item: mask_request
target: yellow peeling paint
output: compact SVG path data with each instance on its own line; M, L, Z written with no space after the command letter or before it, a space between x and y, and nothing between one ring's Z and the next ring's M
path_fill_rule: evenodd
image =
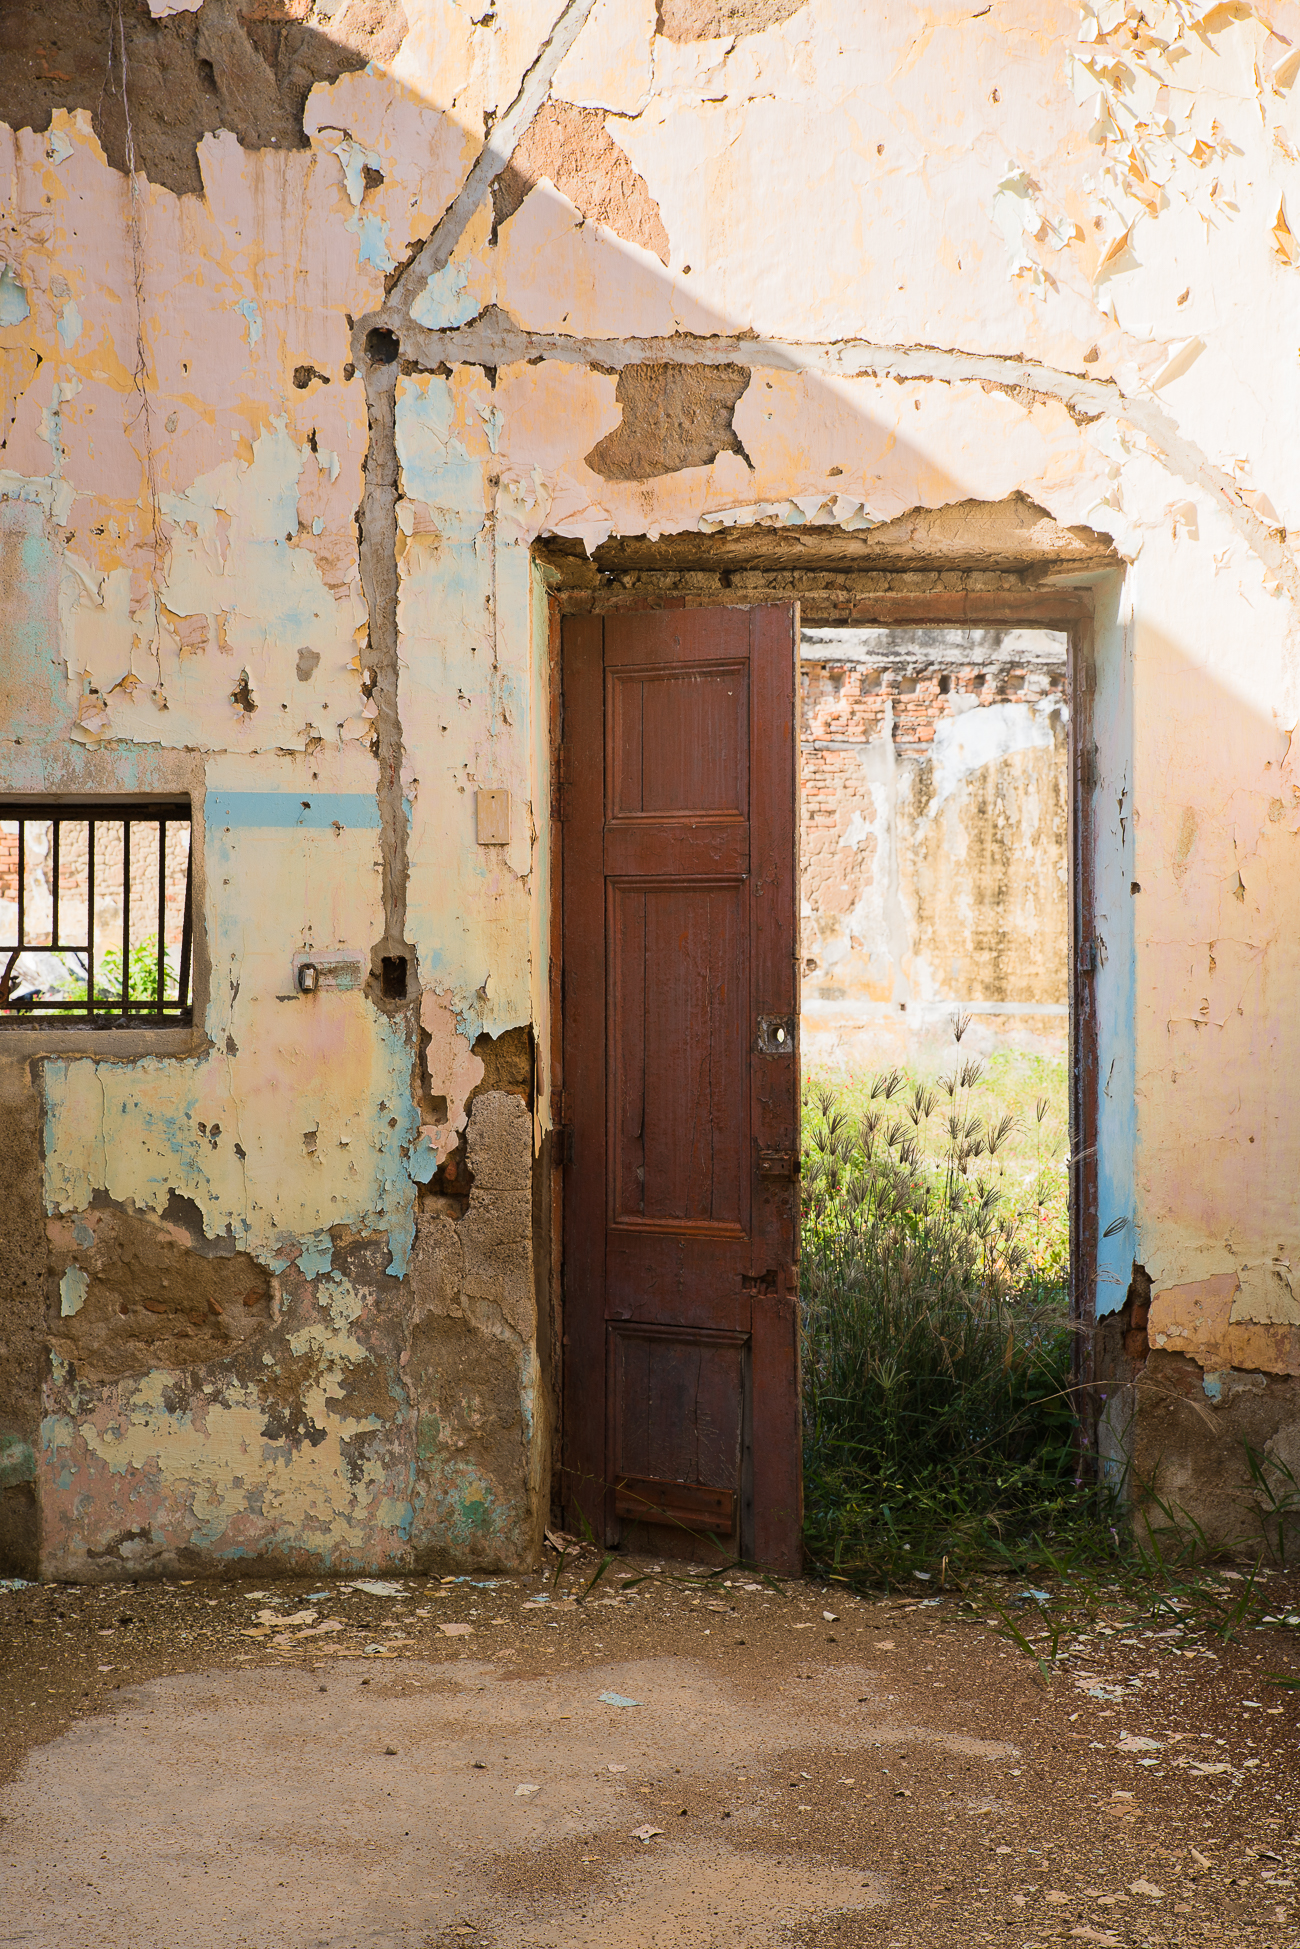
M1279 216L1300 205L1300 90L1264 5L1011 0L992 11L815 0L768 26L692 42L657 34L651 0L596 1L562 57L552 37L579 16L546 0L475 12L453 0L403 0L409 29L395 57L311 90L303 149L252 148L223 131L198 142L201 196L111 170L86 109L57 108L46 132L0 127L2 634L6 791L193 794L204 868L198 926L207 1008L186 1052L125 1060L35 1052L45 1114L43 1200L63 1224L104 1196L143 1213L192 1199L209 1243L223 1239L303 1288L276 1362L321 1361L402 1395L408 1346L381 1344L334 1275L348 1241L383 1241L385 1304L416 1312L417 1189L465 1134L480 1032L548 1031L551 886L548 619L535 540L837 525L853 536L914 509L1019 496L1115 540L1124 567L1096 586L1095 795L1101 1310L1122 1305L1136 1262L1153 1280L1152 1344L1205 1365L1300 1375L1296 1219L1300 781L1291 741L1300 720L1300 459L1293 253L1278 250ZM247 1378L222 1375L222 1405L167 1407L157 1374L111 1396L57 1376L46 1404L51 1551L81 1566L94 1539L156 1523L164 1556L190 1528L210 1546L384 1559L415 1491L405 1433L359 1464L324 1379L291 1383L327 1440L264 1440ZM668 356L753 366L733 419L740 447L697 467L608 482L587 461L619 423L618 366ZM669 262L623 236L609 183L536 181L499 226L489 198L455 203L491 129L499 169L518 100L535 90L606 135L664 224ZM362 324L387 303L409 339L396 374L397 729L380 764L379 630L366 608L361 527L370 439ZM530 1433L512 1462L448 1464L426 1501L460 1549L484 1510L524 1555L544 1498L548 1412L525 1312L506 1334ZM404 927L413 1008L388 1011L367 992L293 995L294 954L349 950L366 971L390 924L396 827L407 840ZM220 814L232 796L294 804L329 792L367 814L309 830ZM510 844L478 844L475 793L511 794ZM453 208L459 225L438 265L392 283ZM265 1472L271 1515L253 1516L242 1471ZM447 1211L439 1280L467 1247ZM475 1296L457 1319L491 1329L496 1301ZM425 1406L420 1441L452 1454ZM534 1140L550 1117L541 1075Z
M1207 1370L1233 1369L1282 1375L1300 1372L1300 1319L1261 1321L1250 1316L1260 1310L1246 1303L1243 1314L1244 1284L1252 1284L1250 1268L1235 1272L1170 1287L1153 1294L1147 1329L1152 1347L1187 1356Z

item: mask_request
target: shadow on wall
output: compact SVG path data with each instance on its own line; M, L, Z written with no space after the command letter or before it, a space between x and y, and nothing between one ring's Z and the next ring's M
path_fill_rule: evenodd
M40 1469L42 1552L63 1574L155 1571L194 1558L353 1566L459 1559L524 1561L533 1539L526 1481L537 1417L521 1387L515 1343L478 1321L505 1318L530 1359L536 1316L529 1279L532 1128L528 1111L503 1089L474 1105L467 1134L467 1202L444 1187L417 1216L409 1274L399 1280L375 1231L410 1219L416 1188L396 1171L368 1236L346 1238L356 1217L340 1200L334 1266L302 1256L281 1276L276 1318L264 1296L261 1264L225 1257L206 1317L182 1316L189 1254L206 1258L248 1213L225 1199L205 1158L176 1160L204 1202L181 1228L156 1211L82 1226L71 1211L56 1226L48 1259L40 1239L41 1157L33 1122L7 1158L32 1208L31 1262L42 1267L11 1333L31 1334L33 1360L0 1401L24 1548L35 1542L27 1490ZM725 510L774 504L760 519L789 532L818 530L848 564L935 565L940 529L942 566L1019 568L1034 532L1049 531L1060 560L1072 541L1023 497L936 522L926 511L1037 478L1045 441L1017 441L1037 413L1076 445L1078 434L1064 408L1018 397L1019 380L973 393L968 476L959 453L936 460L909 424L922 425L936 387L883 386L872 412L850 384L811 372L794 352L764 346L690 294L685 272L672 276L667 236L646 180L608 134L602 116L553 102L524 137L496 210L495 244L475 243L452 280L413 265L362 331L393 329L409 369L449 369L499 414L502 480L550 466L557 491L519 541L542 530L602 536L681 531L714 565L754 553L756 531L728 535ZM381 59L396 11L347 3L328 35L287 18L287 9L210 0L197 12L152 22L142 0L123 6L133 151L162 189L144 204L146 325L155 429L193 388L182 378L174 323L189 302L176 262L150 240L174 238L172 248L198 251L166 193L201 187L193 145L206 128L232 128L246 148L282 151L257 218L274 238L290 207L308 83ZM104 90L110 8L54 0L0 80L6 119L48 128L52 108L85 106L118 167L127 159L119 48L115 83ZM216 447L257 413L283 415L299 447L314 431L313 388L351 375L303 367L297 262L266 260L247 275L265 318L257 382L264 395L213 412ZM282 1159L290 1179L319 1115L309 1086L275 1092L251 1067L257 1039L213 1034L243 1145ZM195 1076L114 1064L115 1137L111 1162L101 1154L89 1210L125 1207L144 1175L132 1136L149 1114L172 1117ZM446 441L427 466L425 498L450 531L442 555L487 576L478 548L493 467L486 435L470 463ZM92 392L66 403L65 478L133 506L146 469L123 486L84 445ZM143 1236L158 1263L151 1276L167 1296L128 1311L110 1305L118 1264L139 1265ZM561 317L572 289L587 292L588 311L616 332L641 335L583 343L538 321ZM340 328L349 287L322 246L315 315ZM55 616L59 550L43 531L33 606ZM745 6L664 5L680 30L746 17ZM205 644L193 646L191 669L209 660L221 725L229 727L230 682ZM129 274L118 277L117 337L122 346L136 337ZM127 271L126 196L115 196L114 274ZM120 389L112 401L129 440L144 438L134 401ZM165 486L197 449L164 442L159 465ZM373 165L356 164L354 214L377 193ZM64 756L66 723L54 707L38 732ZM212 200L231 199L249 178L213 173ZM56 632L34 627L25 639L47 667ZM181 532L163 517L162 587ZM405 640L409 701L425 645ZM112 734L104 762L129 763L130 738ZM40 1360L48 1364L45 1449L40 1444ZM597 400L591 435L565 402ZM291 669L301 639L268 635ZM21 694L39 688L12 665L2 675ZM245 1479L239 1454L260 1452L258 1479ZM429 1075L430 1096L452 1095L451 1077ZM466 610L448 606L453 654ZM404 578L418 574L417 550L402 561Z
M364 68L370 61L391 64L409 29L400 0L346 0L326 23L305 23L294 0L205 0L201 7L155 20L142 0L91 0L41 0L40 6L12 5L4 9L5 58L0 81L0 117L13 128L44 133L55 109L87 109L112 168L125 172L130 144L138 171L182 196L204 191L195 148L204 134L227 130L246 148L308 148L303 112L312 86ZM123 53L128 81L129 125L122 92Z
M534 527L575 537L694 530L683 546L714 567L754 557L755 529L727 534L727 510L774 503L761 519L806 538L821 530L849 567L1019 568L1032 535L1048 531L1058 562L1097 557L1094 539L1058 529L1023 497L979 507L1043 475L1045 453L1083 452L1065 405L1021 396L1019 377L969 388L962 423L970 463L952 449L955 418L940 419L941 459L901 429L902 417L925 426L928 383L891 385L882 411L869 411L846 380L820 377L794 351L766 345L700 301L664 267L662 219L644 178L587 112L555 103L529 157L526 138L490 245L470 255L455 312L432 303L427 273L414 266L366 326L393 329L416 367L476 366L501 413L502 473L521 481L552 456L555 496ZM1232 696L1160 639L1139 629L1139 703L1153 776L1196 780L1194 804L1146 803L1133 885L1143 960L1138 1069L1145 1093L1139 1196L1149 1256L1169 1269L1152 1302L1147 1385L1177 1413L1218 1414L1199 1374L1225 1342L1179 1353L1172 1337L1173 1310L1209 1321L1206 1282L1226 1276L1219 1241L1233 1224L1250 1225L1250 1242L1233 1241L1256 1268L1299 1250L1287 1197L1295 1178L1292 1098L1300 1031L1293 1010L1268 1011L1270 994L1294 993L1299 932L1292 849L1300 820L1287 739L1247 698ZM311 82L390 58L400 13L348 0L324 35L269 4L241 13L227 0L155 24L139 0L125 9L133 141L147 174L183 194L201 189L193 143L206 128L233 127L246 147L304 148L301 103ZM421 1379L437 1372L438 1339L417 1372L398 1370L410 1287L364 1265L357 1280L383 1296L354 1320L358 1373L383 1380L403 1412L377 1413L378 1383L357 1410L368 1449L341 1501L358 1512L350 1562L404 1561L416 1547L381 1511L420 1470L415 1449ZM48 126L52 106L89 108L117 167L125 158L126 128L104 86L110 6L54 0L31 25L0 81L0 114L19 125ZM165 1434L150 1435L114 1482L124 1510L138 1487L162 1529L189 1534L185 1497L205 1488L224 1435L220 1390L241 1383L235 1358L215 1347L193 1378L212 1391L210 1448L179 1495L168 1485ZM568 455L564 387L579 389L595 368L621 413L579 457ZM466 1237L443 1211L413 1254L451 1268L429 1277L439 1313L458 1305ZM281 1433L284 1475L312 1466L303 1382L282 1355L273 1380L288 1398ZM206 1539L208 1554L265 1552L271 1521L231 1492L229 1524ZM595 341L560 334L561 292L597 294L616 335ZM1300 1307L1285 1319L1286 1346L1247 1397L1291 1407ZM495 267L527 224L532 283L514 256L517 316L497 307ZM278 410L305 442L311 419L285 353ZM284 1558L302 1561L328 1546L309 1518L293 1516ZM322 1279L303 1279L282 1324L328 1312ZM262 1313L252 1307L238 1357L263 1387ZM252 1133L247 1122L283 1113L272 1092L250 1095L245 1138L276 1142L280 1126ZM491 1246L507 1258L531 1222L528 1197L516 1198L518 1228ZM1274 1312L1286 1313L1290 1281L1259 1272ZM243 1411L253 1441L265 1410L251 1395ZM1167 1283L1214 1258L1195 1288ZM966 502L966 516L941 523L929 510ZM1213 938L1187 938L1203 913L1213 916ZM1107 1032L1128 1047L1132 1023L1113 1021ZM688 0L665 0L664 14L691 16ZM220 1233L221 1215L203 1212L206 1237ZM495 1224L510 1186L484 1212ZM545 179L551 166L563 173L562 194ZM48 1295L34 1318L48 1332ZM430 322L410 325L412 300ZM158 385L159 423L171 397Z
M1064 407L1051 399L1025 400L1019 371L1004 389L982 375L988 425L972 439L969 471L950 451L938 458L902 426L902 407L923 411L924 380L882 419L852 398L853 379L821 377L794 350L754 340L751 320L734 321L691 294L689 267L669 272L669 238L651 189L607 130L604 114L563 100L546 100L491 184L492 236L448 309L416 260L431 238L392 243L407 261L389 276L389 296L368 324L397 329L404 356L433 371L448 351L496 381L500 367L539 357L530 337L549 329L533 315L574 277L613 328L598 357L566 338L540 350L541 359L595 368L613 379L619 419L577 462L562 458L586 520L558 500L543 531L636 536L704 523L712 566L723 565L748 538L727 533L729 508L710 520L704 501L781 501L759 524L832 529L846 560L864 559L866 533L892 560L927 543L927 511L971 499L1018 497L1020 518L995 537L973 500L963 528L927 559L949 567L1020 567L1031 530L1052 525L1017 489L1042 471L1044 438L1016 442L1036 411L1059 421L1045 440L1076 437ZM409 28L398 0L348 0L325 22L299 20L297 0L207 0L196 10L153 20L145 0L123 0L131 143L141 173L181 195L203 193L196 144L211 130L231 131L246 150L309 150L303 115L312 85L396 59ZM85 108L115 170L125 169L128 143L115 0L53 0L37 12L23 10L10 29L10 58L0 79L0 117L16 129L47 130L54 110ZM757 32L799 10L790 0L663 0L656 27L673 41ZM533 225L511 262L512 311L472 284L492 282L498 246L508 247L526 210ZM351 375L322 372L281 349L294 383L278 404L293 424L314 382ZM368 164L355 187L364 237L367 195L383 178ZM153 373L158 407L182 390L180 375ZM424 96L428 108L476 144L482 139L468 124ZM880 521L914 511L908 535L883 536ZM1075 531L1055 530L1058 563L1068 560ZM531 474L537 454L521 450L516 472ZM657 337L670 357L639 357ZM989 486L989 454L1000 450L997 482ZM666 483L686 475L692 491L675 494ZM413 99L420 93L406 76L396 87ZM797 414L797 445L788 434L787 412ZM512 433L507 423L501 452L509 464ZM438 355L421 356L421 341L433 338ZM523 255L536 259L536 277L520 266ZM159 296L146 264L147 298ZM275 293L258 291L273 314Z

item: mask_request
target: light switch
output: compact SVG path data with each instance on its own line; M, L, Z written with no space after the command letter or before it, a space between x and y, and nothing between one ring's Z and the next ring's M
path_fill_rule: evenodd
M511 796L508 790L480 789L476 793L478 843L487 845L508 844L510 840Z
M309 995L322 991L357 991L363 987L366 970L360 952L344 949L321 950L317 951L299 951L292 956L292 964L294 988L299 995Z

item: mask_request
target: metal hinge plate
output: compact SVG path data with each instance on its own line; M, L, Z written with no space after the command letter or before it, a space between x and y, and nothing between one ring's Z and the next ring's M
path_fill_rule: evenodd
M800 1159L797 1151L760 1148L759 1153L759 1176L787 1179L797 1178L800 1174Z

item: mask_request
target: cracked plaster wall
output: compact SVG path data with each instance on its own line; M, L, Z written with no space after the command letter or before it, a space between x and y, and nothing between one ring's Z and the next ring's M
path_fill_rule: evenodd
M519 1561L537 1544L549 1435L533 1318L529 1178L549 1104L480 1094L474 1041L525 1025L548 1040L545 573L530 552L537 539L834 531L869 564L872 529L913 511L1023 496L1063 524L1111 535L1125 567L1096 583L1095 805L1101 1129L1100 1306L1120 1304L1136 1259L1152 1278L1152 1332L1181 1330L1198 1369L1298 1374L1295 1046L1298 645L1300 451L1295 444L1300 11L1167 0L943 7L527 0L486 12L450 0L231 7L130 0L131 31L202 39L217 100L193 111L192 154L154 153L166 67L127 63L139 176L124 176L126 116L16 68L0 85L0 409L6 789L191 790L202 835L203 1019L181 1049L6 1047L19 1186L41 1185L46 1259L6 1272L7 1371L34 1376L3 1395L6 1480L39 1508L41 1563L55 1574L108 1575L185 1561L403 1562L433 1552ZM60 1281L81 1265L94 1321L112 1333L99 1214L122 1243L148 1238L134 1295L163 1280L157 1254L221 1252L260 1293L236 1340L126 1334L111 1374L61 1328ZM407 1003L366 992L284 1001L294 951L408 952ZM510 843L477 845L473 795L483 785L512 793ZM644 377L669 364L682 422L658 430ZM45 1303L41 1363L23 1351L34 1289ZM444 1199L450 1158L483 1175ZM1226 1323L1204 1292L1238 1280Z

